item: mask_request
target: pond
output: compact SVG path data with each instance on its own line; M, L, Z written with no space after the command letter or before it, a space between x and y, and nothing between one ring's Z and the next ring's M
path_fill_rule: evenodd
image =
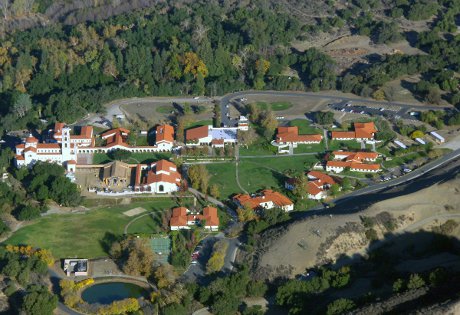
M145 289L137 285L131 283L121 282L107 282L93 285L89 287L82 292L82 298L85 302L90 303L110 304L110 303L128 298L138 298L146 295L147 293Z

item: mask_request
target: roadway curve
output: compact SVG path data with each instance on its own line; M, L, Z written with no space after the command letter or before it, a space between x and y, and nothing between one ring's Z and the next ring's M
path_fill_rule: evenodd
M94 122L100 116L105 116L105 118L112 121L113 115L124 114L121 105L136 105L142 103L148 104L153 103L163 104L176 102L177 103L185 102L199 104L220 100L222 123L227 126L236 125L237 120L232 120L227 116L228 110L227 105L237 98L258 95L266 95L292 97L307 97L321 99L327 99L339 101L346 101L363 102L370 104L378 105L383 107L391 105L399 106L407 112L409 109L424 110L456 109L453 107L446 107L423 105L397 102L379 101L372 100L356 97L352 97L333 95L323 92L314 93L312 92L290 91L255 91L250 90L232 93L219 97L201 97L198 99L191 97L147 97L141 98L135 97L127 99L121 99L110 102L105 105L107 110L106 115L94 114L74 124L77 125L83 125L89 122Z

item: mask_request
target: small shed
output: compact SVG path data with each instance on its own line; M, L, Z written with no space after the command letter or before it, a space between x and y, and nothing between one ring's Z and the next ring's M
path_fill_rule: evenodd
M445 138L438 134L437 132L433 131L429 133L431 134L430 135L434 137L436 140L437 141L441 143L444 143L445 142Z
M398 146L403 149L406 149L407 147L405 144L398 140L395 140L394 143Z
M419 138L416 138L415 141L422 145L425 145L426 143L423 139Z

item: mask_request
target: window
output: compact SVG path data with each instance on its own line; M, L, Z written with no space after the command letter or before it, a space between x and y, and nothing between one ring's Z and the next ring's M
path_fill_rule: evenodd
M159 192L164 192L164 186L163 185L159 185Z

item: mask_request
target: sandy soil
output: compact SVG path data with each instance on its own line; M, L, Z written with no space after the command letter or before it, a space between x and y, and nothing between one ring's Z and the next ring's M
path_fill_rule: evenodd
M134 208L130 210L123 212L123 214L129 217L135 216L142 213L146 211L147 210L141 207L137 207L135 208Z
M364 235L365 230L361 223L359 216L367 216L372 217L385 211L391 213L398 221L395 233L407 231L414 232L423 229L430 230L433 225L438 225L450 218L460 223L460 178L449 182L436 185L412 194L383 201L375 204L368 209L358 214L336 215L332 217L316 217L295 224L290 227L288 232L274 242L260 260L260 267L266 266L275 268L281 265L292 266L292 275L302 273L307 269L327 261L335 262L340 255L352 256L358 254L365 256L368 242ZM384 229L377 226L376 229L381 239ZM460 231L458 227L453 233L460 236Z

